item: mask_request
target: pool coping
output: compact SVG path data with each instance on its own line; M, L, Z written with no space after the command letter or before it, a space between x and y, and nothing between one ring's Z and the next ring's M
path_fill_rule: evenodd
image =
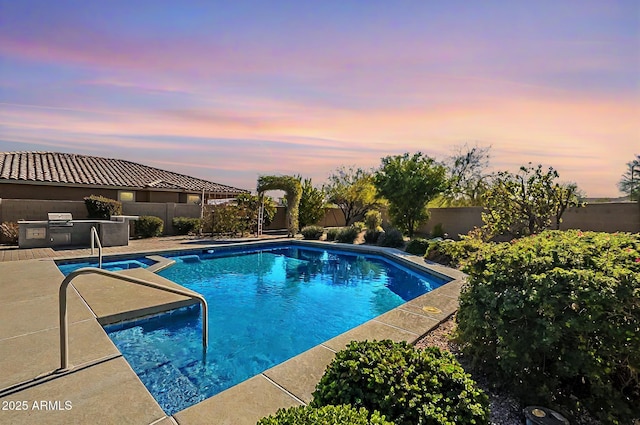
M162 261L162 255L213 250L218 251L229 251L290 245L379 255L400 263L406 267L448 278L453 280L423 295L300 354L222 392L159 421L183 425L210 423L212 418L216 418L216 423L243 424L254 424L262 417L274 413L278 408L309 403L316 384L336 352L345 347L350 340L375 339L389 339L413 343L456 311L460 290L466 279L466 275L460 271L429 262L400 250L367 245L350 245L331 242L311 241L291 239L242 242L230 244L216 244L168 249L131 251L125 254L108 255L104 258L114 260L139 256L153 257L160 262L149 267L167 267L172 260ZM93 257L54 258L53 260L76 261ZM145 387L146 394L139 397L146 398L150 395Z

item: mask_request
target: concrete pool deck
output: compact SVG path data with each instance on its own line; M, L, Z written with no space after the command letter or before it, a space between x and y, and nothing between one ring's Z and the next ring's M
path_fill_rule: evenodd
M101 423L164 424L194 425L199 424L255 424L259 418L274 413L279 408L308 403L318 381L336 353L352 340L379 339L414 342L457 310L457 301L464 277L461 272L433 264L426 265L424 259L391 249L406 264L414 263L421 267L427 266L437 273L451 276L455 280L396 308L229 389L171 416L166 415L107 336L100 324L164 310L193 302L187 298L100 277L81 276L73 281L68 290L70 362L76 367L69 373L53 373L59 366L58 290L63 276L51 258L87 256L89 249L68 251L59 251L40 259L0 261L0 406L0 423L25 424ZM153 243L132 243L126 251L119 247L118 254L167 250L207 248L206 243L185 242L183 238ZM124 273L166 284L173 284L145 269L134 269ZM305 244L334 248L335 244L313 242ZM366 247L367 251L386 251L375 247ZM95 279L107 279L98 284ZM14 254L10 257L30 254Z

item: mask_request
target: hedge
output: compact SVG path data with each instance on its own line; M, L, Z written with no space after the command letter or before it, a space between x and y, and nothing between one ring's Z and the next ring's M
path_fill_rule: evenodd
M458 314L458 337L463 343L464 351L491 376L511 388L527 404L543 404L560 407L572 415L585 407L608 424L630 423L631 418L640 417L640 283L640 235L623 233L612 234L572 231L548 231L508 243L486 245L462 270L469 274L468 283L462 289Z

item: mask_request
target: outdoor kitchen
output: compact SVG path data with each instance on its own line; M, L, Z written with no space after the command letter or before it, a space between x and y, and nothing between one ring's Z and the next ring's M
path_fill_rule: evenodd
M129 239L129 222L138 218L137 216L127 216L121 215L111 216L110 220L88 219L74 220L71 213L62 213L50 212L47 220L31 221L22 220L18 221L19 231L18 243L20 248L58 247L73 246L79 247L83 246L88 247L91 243L91 228L95 227L101 243L102 247L115 246L127 246Z

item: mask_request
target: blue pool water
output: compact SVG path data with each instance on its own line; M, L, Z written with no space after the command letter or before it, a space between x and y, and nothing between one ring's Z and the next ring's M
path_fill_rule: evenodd
M144 258L136 258L138 259L114 261L105 261L102 268L109 271L116 271L137 268L145 268L155 263L155 261ZM81 268L88 267L98 267L98 261L93 262L68 262L70 263L61 262L57 264L60 271L66 276L72 272Z
M207 300L209 307L209 347L205 356L202 351L200 310L197 306L142 321L106 327L108 334L167 414L172 414L222 391L238 383L443 284L444 280L431 275L421 275L379 257L358 255L295 247L229 254L206 254L177 256L175 265L158 273L165 277L202 294Z

